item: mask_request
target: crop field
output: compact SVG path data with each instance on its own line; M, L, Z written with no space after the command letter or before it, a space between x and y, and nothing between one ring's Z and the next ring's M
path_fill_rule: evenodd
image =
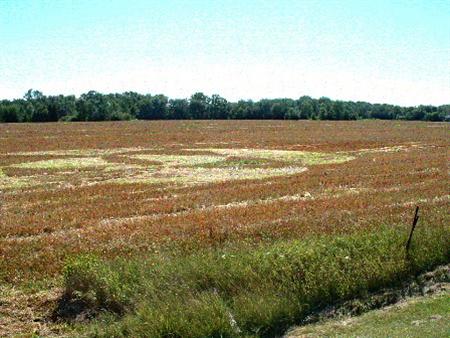
M274 336L300 321L310 309L394 283L403 277L449 262L449 194L448 175L449 125L444 123L372 121L156 121L151 122L54 123L44 124L0 124L0 328L0 335L36 332L43 335L76 333L90 335L192 337ZM416 205L420 207L420 218L410 257L406 257L403 249ZM68 315L63 302L82 304L80 312ZM22 299L22 307L13 305L15 299Z

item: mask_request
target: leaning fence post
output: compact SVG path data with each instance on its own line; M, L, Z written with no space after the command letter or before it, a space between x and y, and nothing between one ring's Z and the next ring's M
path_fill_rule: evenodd
M414 231L419 218L418 214L419 208L419 206L416 206L415 213L411 229L408 240L406 244L406 253L408 257L409 255L409 251L412 238L413 234Z

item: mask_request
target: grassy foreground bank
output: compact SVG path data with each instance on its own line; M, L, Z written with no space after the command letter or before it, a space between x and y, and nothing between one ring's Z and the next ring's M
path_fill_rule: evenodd
M413 298L399 304L389 307L385 309L372 311L361 316L353 318L348 318L338 321L328 321L321 323L302 327L292 331L288 334L288 338L323 337L404 337L412 338L433 337L448 337L450 330L450 292L447 292L432 296Z
M422 227L416 231L410 254L407 259L404 248L408 233L405 227L381 227L375 231L363 232L342 236L327 236L280 242L254 248L243 247L204 251L189 256L166 259L155 257L140 258L132 261L118 260L107 263L93 257L80 257L68 263L65 270L66 297L61 310L69 304L82 304L83 310L98 314L91 324L80 329L93 336L177 337L268 337L282 333L290 326L301 321L308 313L335 302L357 297L386 286L394 285L408 277L449 261L449 228L433 227Z

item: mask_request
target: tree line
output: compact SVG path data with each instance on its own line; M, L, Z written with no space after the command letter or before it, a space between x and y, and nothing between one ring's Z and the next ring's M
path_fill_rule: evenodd
M46 96L42 92L30 89L22 99L6 100L0 100L0 122L45 122L68 121L104 121L140 119L144 120L179 119L284 119L345 120L368 119L388 119L442 121L450 121L450 104L438 106L424 105L413 107L402 107L396 105L334 100L324 97L317 99L306 96L295 99L284 98L280 99L242 100L235 102L229 102L224 98L218 95L208 96L200 92L194 94L188 99L171 99L164 95L141 94L134 92L129 92L110 94L104 94L94 91L90 91L78 97L71 95Z

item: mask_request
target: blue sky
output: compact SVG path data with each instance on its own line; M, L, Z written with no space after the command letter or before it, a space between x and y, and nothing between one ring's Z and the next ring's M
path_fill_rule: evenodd
M88 0L0 0L0 98L21 97L28 88L36 88L47 94L80 94L92 89L102 92L134 91L153 94L162 93L172 97L187 97L197 91L220 94L230 100L309 96L409 105L450 103L450 0L399 1L367 0L354 1L244 0L213 1L143 0L124 1Z

